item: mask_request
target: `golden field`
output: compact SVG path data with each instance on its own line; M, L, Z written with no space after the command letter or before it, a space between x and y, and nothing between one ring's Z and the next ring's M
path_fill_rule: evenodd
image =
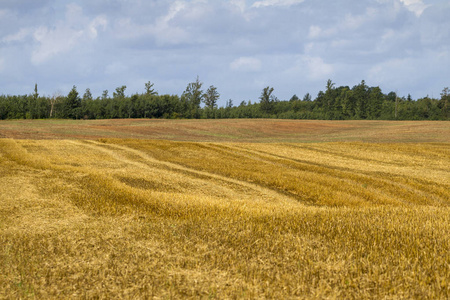
M253 142L250 132L244 143L225 141L187 141L141 138L47 139L0 139L0 298L59 299L63 298L144 299L214 298L221 299L343 299L449 299L450 292L450 143L440 135L438 140L424 142L420 136L397 134L398 140L386 142L346 138L349 129L342 129L342 122L331 133L339 142L320 142L315 134L309 133L312 142L298 141L287 132L258 127L261 132L266 131L272 142ZM426 124L448 133L449 123ZM239 135L253 129L240 128ZM215 136L227 136L218 129ZM334 124L325 122L327 130Z

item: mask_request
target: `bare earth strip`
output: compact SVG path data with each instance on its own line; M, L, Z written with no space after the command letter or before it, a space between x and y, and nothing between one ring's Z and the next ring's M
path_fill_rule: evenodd
M119 119L117 120L32 120L0 121L0 138L37 139L88 139L111 138L160 139L179 141L240 142L326 142L349 141L380 142L450 142L450 122L446 121L328 121L306 120L265 120L261 119L217 120L159 120L137 119Z

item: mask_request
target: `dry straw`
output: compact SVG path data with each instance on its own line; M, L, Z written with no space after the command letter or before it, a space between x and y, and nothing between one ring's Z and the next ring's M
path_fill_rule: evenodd
M138 140L60 141L3 140L0 146L0 298L219 298L268 298L277 299L300 298L411 298L448 299L450 295L450 152L448 144L375 144L371 143L267 144L196 143Z

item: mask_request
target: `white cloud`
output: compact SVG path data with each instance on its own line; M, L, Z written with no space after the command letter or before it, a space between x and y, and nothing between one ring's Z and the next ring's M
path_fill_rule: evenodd
M22 28L16 33L8 35L3 38L2 37L2 41L7 43L12 42L18 42L22 41L33 32L32 31L30 28Z
M311 27L310 25L309 32L308 36L311 38L315 38L320 37L320 36L322 32L322 30L319 26L313 25Z
M251 6L257 8L261 7L274 6L289 6L297 4L304 2L304 0L265 0L261 1L257 1Z
M344 32L356 32L360 30L365 26L370 26L374 22L380 21L384 19L385 12L368 6L362 14L356 14L349 12L347 12L335 22L331 23L328 27L315 25L311 25L309 28L309 32L308 37L313 39L316 38L329 38L335 36L343 35ZM330 22L325 22L326 25Z
M333 73L334 69L332 65L330 64L325 63L323 59L320 57L309 56L305 56L304 55L303 60L307 67L308 71L309 78L316 80L323 80L328 79L331 74Z
M97 16L89 25L89 33L91 38L95 39L98 35L98 28L100 28L104 30L106 29L108 22L105 16Z
M230 3L233 5L238 8L241 13L245 13L244 12L246 8L246 0L230 0Z
M82 8L75 4L70 4L66 6L66 18L57 22L55 26L41 26L34 30L33 37L37 45L33 51L32 50L31 60L33 64L38 65L47 61L57 54L69 52L76 47L86 47L86 45L82 46L81 43L90 39L94 39L97 37L99 28L105 29L107 25L106 17L102 16L97 16L91 21L83 15Z
M328 78L341 84L352 85L366 78L369 84L384 86L411 73L418 78L413 82L416 89L433 86L429 81L436 81L438 85L447 86L450 75L443 66L448 66L450 45L449 0L372 0L368 1L296 0L205 0L129 1L115 0L27 1L28 5L19 5L19 1L8 0L10 5L0 5L0 48L3 70L0 74L0 82L13 82L15 87L28 85L31 77L41 79L42 92L50 94L55 90L76 85L81 88L90 87L96 95L115 86L127 85L130 92L141 91L146 80L154 80L160 93L180 93L184 86L198 74L202 80L219 87L224 100L231 98L236 102L243 99L257 99L262 84L274 86L280 98L288 98L294 93L314 93L323 88ZM28 93L5 83L1 91L13 94ZM397 80L395 89L410 85L408 80ZM44 91L45 79L50 90ZM435 59L426 51L434 51ZM14 80L9 79L14 71Z
M414 13L419 17L428 6L429 8L429 5L424 4L422 0L400 0L407 8L409 10Z
M167 23L171 20L175 18L178 13L185 9L187 5L185 1L176 1L170 6L168 14L164 16L161 19L162 22Z
M252 57L241 57L239 58L234 60L230 65L231 70L237 71L252 72L258 71L261 70L262 64L260 60L256 58Z
M42 63L46 61L56 54L68 51L78 44L78 41L83 34L83 31L79 31L64 27L58 27L54 29L50 29L46 26L42 26L35 30L33 35L34 39L39 43L38 47L33 51L31 59L33 63L37 65Z
M179 44L188 41L188 34L185 29L172 24L171 23L181 12L187 8L187 3L184 1L176 1L171 4L167 13L167 14L157 19L155 24L149 28L149 32L154 36L159 46L166 45Z

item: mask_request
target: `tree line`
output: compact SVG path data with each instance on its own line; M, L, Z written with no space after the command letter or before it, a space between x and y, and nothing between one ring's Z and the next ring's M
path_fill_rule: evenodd
M145 83L145 92L129 96L125 95L126 86L117 87L111 97L106 89L100 97L94 98L88 87L81 96L75 85L66 96L56 94L52 96L41 96L38 92L38 87L36 83L33 93L28 95L0 95L0 119L41 119L48 118L81 119L144 118L198 119L203 118L272 118L295 119L352 120L449 120L450 112L448 103L450 99L450 88L444 88L439 99L427 97L413 100L410 95L401 98L394 92L384 94L380 88L367 86L364 80L351 88L347 86L336 87L332 81L328 79L324 91L320 91L314 100L309 93L300 98L295 94L288 100L279 100L274 94L274 88L269 86L262 89L258 102L242 101L236 106L230 98L224 107L218 107L218 102L220 95L216 87L212 85L204 91L202 83L197 76L195 81L189 83L181 96L165 94L160 95L154 88L154 84L150 82Z

